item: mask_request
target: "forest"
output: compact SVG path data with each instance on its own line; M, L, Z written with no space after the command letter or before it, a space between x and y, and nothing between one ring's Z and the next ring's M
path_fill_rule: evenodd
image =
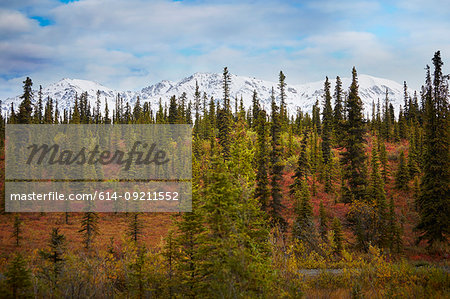
M100 109L102 100L98 94L95 106L91 107L86 93L76 95L71 111L58 109L58 99L44 99L39 91L34 94L30 77L23 82L22 103L17 107L11 106L7 115L0 115L1 133L2 205L4 209L4 124L192 124L192 212L178 213L63 213L0 213L0 298L450 298L449 236L450 228L449 75L443 75L441 54L438 50L425 70L423 86L419 93L409 91L404 82L404 103L397 112L390 102L387 91L385 99L374 99L372 107L364 107L358 93L358 74L353 66L351 86L343 86L338 76L334 87L327 76L324 82L324 96L316 102L310 114L299 109L293 114L287 107L285 75L280 70L278 86L273 86L270 108L265 110L255 90L251 107L244 107L243 99L230 97L230 74L226 66L223 71L223 98L219 101L210 97L197 86L194 98L190 99L184 94L156 107L137 99L133 108L118 96L115 107Z

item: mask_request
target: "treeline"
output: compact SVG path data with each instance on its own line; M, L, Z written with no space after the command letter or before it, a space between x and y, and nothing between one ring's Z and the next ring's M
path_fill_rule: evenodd
M100 111L101 99L98 93L95 107L90 107L86 92L76 97L73 109L59 114L57 101L48 98L45 105L41 88L33 106L32 79L25 80L22 101L17 111L13 107L4 123L139 124L166 124L187 123L193 125L193 212L175 216L175 224L159 251L147 249L140 238L144 224L141 215L136 213L129 215L129 248L119 254L111 247L106 254L91 251L96 235L100 232L97 213L84 213L81 225L87 261L95 257L124 267L118 276L102 283L103 291L140 297L269 297L274 294L296 294L281 260L300 254L295 248L301 248L331 261L339 261L351 248L366 252L375 246L392 255L403 252L402 226L396 213L394 198L387 195L386 186L393 175L395 188L402 190L412 189L420 219L415 225L419 236L418 241L425 240L429 246L448 243L450 178L449 168L448 77L443 75L440 52L436 52L433 58L434 73L427 65L426 79L420 94L410 94L404 82L404 104L396 114L387 94L384 100L373 104L371 117L364 117L362 102L358 94L358 81L356 69L352 69L352 82L346 93L338 76L333 90L327 77L325 81L322 101L314 105L311 115L298 110L292 116L286 107L285 75L280 71L277 89L272 88L270 111L263 108L255 90L250 108L244 108L243 100L230 97L230 77L227 67L223 73L223 98L220 102L201 93L197 84L193 100L185 95L171 98L168 105L159 104L154 110L147 101L142 104L139 97L132 108L118 96L111 114L107 102L104 111ZM52 280L38 292L67 296L67 289L59 288L56 282L67 273L70 256L62 250L63 237L56 228L52 233L49 249L41 254L41 260L52 264ZM15 283L31 276L20 254L11 261L6 272L9 289L14 293L27 287ZM343 203L349 208L345 218L337 217L320 202L318 218L313 213L312 197L323 191L336 199L334 203ZM409 151L400 153L397 171L389 168L386 143L407 142ZM353 237L344 243L343 227L350 229ZM285 185L289 174L293 183ZM16 230L18 245L21 231ZM20 219L14 225L20 228Z

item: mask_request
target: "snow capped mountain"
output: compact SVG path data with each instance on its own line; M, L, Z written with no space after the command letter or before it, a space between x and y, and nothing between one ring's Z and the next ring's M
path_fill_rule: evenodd
M118 95L133 106L139 95L141 102L150 102L152 108L156 109L159 99L166 103L174 95L178 97L185 92L189 100L193 100L197 81L201 93L218 100L223 97L222 82L222 75L215 73L196 73L177 82L164 80L158 83L144 88L140 91L122 91L114 90L92 81L67 78L43 88L43 97L44 103L48 97L58 101L58 107L62 110L72 108L76 95L87 91L92 108L94 107L98 91L103 111L105 104L105 98L111 113L115 106L115 101ZM396 111L403 102L403 86L397 82L386 79L373 77L368 75L359 75L359 94L364 104L365 111L371 113L372 101L383 101L387 89L389 99ZM242 76L231 75L230 92L233 104L235 98L242 98L246 107L251 105L253 91L256 91L263 107L269 110L270 106L271 91L273 87L278 100L278 83ZM310 112L316 100L322 101L324 80L305 84L291 85L286 85L287 104L289 109L292 113L299 107L305 112ZM2 111L6 114L10 109L12 101L17 109L21 100L18 96L3 101ZM351 83L351 78L341 78L343 85L343 89L346 93ZM334 91L335 79L330 80L332 94ZM34 101L38 96L38 91L34 90Z

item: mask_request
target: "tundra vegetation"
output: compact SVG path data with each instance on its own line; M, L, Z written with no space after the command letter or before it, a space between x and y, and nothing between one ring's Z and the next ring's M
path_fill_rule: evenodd
M1 214L0 297L5 298L185 298L300 298L446 298L450 297L450 284L448 258L450 176L448 106L448 77L443 74L440 52L436 52L432 60L433 68L427 66L424 84L419 94L409 92L405 81L404 105L395 112L387 97L365 110L373 113L366 119L358 92L358 72L353 68L351 86L343 86L339 77L333 91L328 77L324 84L324 95L309 114L299 110L292 113L286 105L286 76L280 71L278 86L274 86L269 110L265 109L255 91L251 107L245 108L242 99L230 97L230 77L227 67L223 73L223 98L219 101L209 97L196 87L194 98L172 96L168 105L151 106L137 99L133 108L118 96L112 113L100 111L100 96L95 107L91 107L86 93L78 94L70 111L57 111L57 99L43 99L41 91L33 96L31 79L24 80L23 100L18 109L12 106L8 116L0 121L3 130L5 123L55 124L191 124L193 139L192 172L193 208L191 213L53 213Z

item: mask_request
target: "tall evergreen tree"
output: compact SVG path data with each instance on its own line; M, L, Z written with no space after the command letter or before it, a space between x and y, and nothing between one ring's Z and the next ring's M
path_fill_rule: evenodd
M363 105L358 93L357 73L355 68L352 69L352 82L350 87L348 99L346 103L347 121L344 128L346 133L343 143L346 151L342 153L342 157L341 161L344 168L344 179L347 180L349 190L344 190L344 202L350 203L353 200L361 201L366 199L366 192L365 188L366 184L366 157L364 149L364 132L365 134L363 115L362 116Z
M133 119L135 123L139 123L142 119L142 113L143 113L141 104L140 103L140 97L138 96L136 100L135 105L133 109Z
M31 272L27 265L26 261L23 256L18 252L13 259L8 263L6 270L4 273L6 283L9 288L9 293L7 294L7 298L31 298L32 293L31 290L32 283L31 282Z
M11 101L11 105L9 118L8 123L12 124L17 123L17 118L14 107L14 103L12 102Z
M406 139L408 135L407 128L407 123L405 115L404 117L404 112L402 108L402 106L400 106L398 121L398 126L399 138L402 139Z
M35 117L36 121L35 122L39 124L42 123L43 119L43 97L42 88L41 84L39 90L38 95L38 99L36 103L35 112Z
M98 214L94 212L85 212L82 218L81 223L81 228L78 232L83 234L83 242L84 246L88 251L91 247L92 243L94 239L98 234Z
M331 158L331 137L333 126L333 113L331 105L331 101L330 84L327 76L324 85L324 99L322 117L322 156L325 164L328 164Z
M396 174L395 187L398 189L403 190L407 190L409 189L408 185L409 179L409 175L407 165L405 159L404 153L403 150L400 154L399 160L399 164L398 169Z
M306 178L304 178L298 188L294 194L295 200L295 218L293 224L292 232L292 236L296 239L303 242L311 249L316 249L317 243L317 239L315 226L313 216L313 208L311 202L310 195Z
M202 209L205 213L205 220L208 231L207 237L199 249L203 254L202 261L199 265L199 274L204 278L201 284L200 297L220 297L229 298L239 294L245 297L255 297L250 294L259 294L266 287L268 276L251 270L258 268L268 272L269 250L267 246L268 231L265 226L261 212L255 205L255 201L245 192L245 188L236 175L232 161L225 161L214 154L207 174L203 191L204 204Z
M410 135L409 141L408 158L408 165L409 177L413 179L416 175L420 173L420 166L419 168L420 163L418 147L416 139L416 133L418 129L413 127L413 131ZM414 126L418 126L418 123L414 121Z
M256 178L255 197L259 202L263 211L267 211L267 209L270 197L269 185L268 168L268 159L269 153L267 135L267 130L266 113L263 109L258 113L258 117L256 123L257 137L256 162Z
M32 122L32 114L33 110L32 103L33 94L32 87L32 81L28 76L25 81L23 81L24 84L23 89L23 93L21 97L22 101L19 106L19 111L17 115L17 122L20 124L31 124Z
M343 97L342 82L339 76L336 77L336 82L334 94L335 103L334 108L333 114L334 122L333 120L335 134L337 143L341 146L343 136L342 131L342 127L344 119L344 115Z
M442 69L443 63L441 59L440 51L437 51L432 59L434 67L434 73L433 84L431 81L431 77L428 70L425 86L424 103L425 101L424 126L424 141L425 149L424 156L423 175L420 188L421 192L417 202L420 218L417 228L421 233L419 240L426 240L430 246L436 242L445 242L450 232L450 208L448 203L450 202L450 174L449 127L448 112L449 108L448 103L449 96L448 89L448 78L442 75Z
M389 203L388 226L388 237L389 249L393 252L400 253L402 249L403 244L401 236L401 227L398 222L396 213L395 212L394 198L391 195Z
M100 98L100 92L101 91L97 90L96 96L96 105L94 113L94 121L96 124L100 124L101 122L101 114L100 107L101 103Z
M222 107L218 111L217 115L218 135L219 143L221 147L223 155L226 160L229 158L230 150L230 145L231 141L230 138L231 130L232 122L231 124L232 118L230 104L230 91L231 77L226 66L225 66L223 74L223 103Z
M404 105L404 116L406 120L409 120L409 102L410 96L409 98L408 91L407 83L405 80L403 86Z
M383 118L382 131L382 135L385 140L389 140L392 136L392 129L393 125L389 107L389 101L388 90L386 87L385 95L385 99L383 107Z
M168 123L170 124L174 124L178 123L179 117L179 110L175 95L170 98L169 112L168 119Z
M105 97L105 108L103 122L105 124L110 124L111 122L111 120L109 116L109 112L108 103Z
M387 155L386 148L384 141L380 138L378 138L378 149L380 158L381 168L381 174L384 182L386 185L388 179L389 171Z
M331 167L332 158L331 145L333 129L334 120L332 107L331 102L330 84L327 76L324 85L324 97L322 117L322 144L321 142L322 150L322 157L324 165L323 164L322 175L325 181L325 192L327 193L331 191L331 175L330 171L328 171Z
M272 224L279 227L283 233L286 229L287 223L282 214L285 206L282 203L282 195L280 183L282 178L282 174L284 167L281 157L282 155L281 151L280 138L281 129L280 116L278 111L279 109L275 101L274 91L272 87L271 106L271 141L272 149L270 155L271 170L270 171L271 199L269 213L271 217Z
M377 146L375 143L372 147L370 182L368 190L368 196L370 203L376 207L377 217L377 238L373 238L377 240L377 245L381 247L386 247L388 241L387 224L387 207L386 196L384 187L384 183L381 176L380 169L380 163L379 163Z
M282 71L280 71L279 76L279 80L278 87L280 90L280 110L279 114L281 129L284 131L288 121L287 109L286 102L286 85L285 81L286 77Z
M200 114L201 96L197 80L196 79L196 83L194 95L194 119L195 117L194 124L194 134L199 134L200 130ZM205 117L205 115L202 116Z
M182 213L181 220L176 223L178 230L178 234L175 240L177 246L181 249L181 253L175 256L176 262L176 266L180 275L180 285L185 296L194 299L201 289L203 282L203 277L201 271L201 266L204 256L201 248L206 236L206 229L204 225L204 216L202 212L202 207L199 199L198 184L194 184L193 195L193 208L191 213Z
M257 127L258 117L259 119L258 115L260 111L260 105L257 94L256 89L255 89L253 93L252 100L252 121L251 123L253 128Z
M139 214L138 212L134 212L129 216L129 220L128 231L127 230L128 235L132 240L134 243L138 243L139 239L142 234L143 226L141 219L139 218Z
M22 238L22 234L21 236L22 230L21 225L22 227L22 222L19 216L20 215L15 215L13 227L13 232L12 236L15 240L15 243L17 247L20 245L20 241Z
M39 253L42 258L50 263L50 267L44 267L41 274L49 281L52 287L52 294L57 286L59 278L63 270L64 264L66 259L65 254L66 249L65 244L65 236L59 232L59 228L53 228L51 234L49 244L49 248L46 250L40 250Z
M321 124L320 113L320 109L319 100L317 99L312 109L312 126L314 127L318 134L321 134Z
M342 227L341 222L338 217L334 217L333 220L332 224L332 228L331 228L334 233L335 253L339 255L340 255L343 248L343 243L344 237L342 231Z
M293 178L293 182L290 186L290 193L293 194L300 189L302 182L306 179L310 166L307 155L307 136L305 131L301 144L300 152L294 174L292 177Z

